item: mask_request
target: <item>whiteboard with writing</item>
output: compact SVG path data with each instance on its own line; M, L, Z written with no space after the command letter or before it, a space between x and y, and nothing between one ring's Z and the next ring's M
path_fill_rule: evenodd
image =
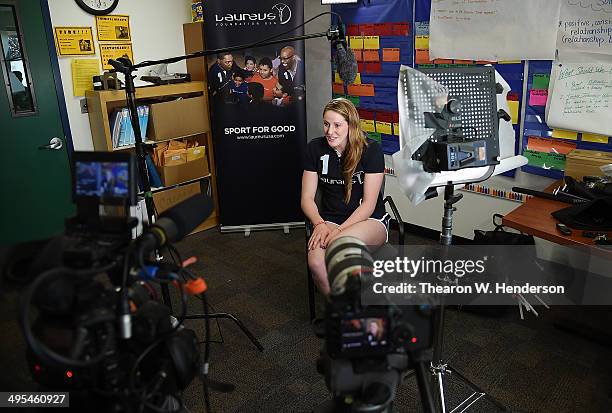
M612 54L612 0L562 0L560 15L560 20L557 41L557 45L560 60L564 59L566 52L584 52L602 54Z
M528 59L537 60L554 60L561 0L432 0L430 23L430 55L432 59L441 58L495 61Z
M612 135L612 64L596 63L554 63L549 86L549 95L546 110L546 122L549 127L576 131L587 132L608 136Z

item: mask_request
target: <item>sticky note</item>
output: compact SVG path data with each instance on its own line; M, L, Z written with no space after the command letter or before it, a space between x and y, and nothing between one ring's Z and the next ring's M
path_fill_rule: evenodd
M512 124L516 124L518 123L519 113L519 102L517 101L507 101L509 107Z
M544 152L546 153L551 152L552 144L552 140L533 136L528 136L527 148L530 150L540 152Z
M393 118L393 122L395 123L399 122L399 112L393 112L392 114Z
M361 49L354 49L353 52L355 56L356 61L359 62L363 62L363 50Z
M400 128L399 123L393 123L393 135L399 136L400 134Z
M570 131L558 129L553 129L552 131L552 135L550 136L561 139L577 140L577 132Z
M393 118L393 114L391 112L377 111L376 114L376 120L382 122L392 122Z
M333 83L332 86L332 93L344 94L344 87L343 83Z
M357 36L360 34L359 31L359 26L356 24L348 24L346 30L346 34L349 36Z
M360 124L362 129L367 132L376 132L375 126L375 122L373 120L365 119L360 119Z
M392 23L376 23L374 24L375 28L375 33L380 36L392 36L393 34L393 27Z
M453 62L453 60L451 59L435 59L433 62L433 63L438 64L452 64Z
M359 116L361 119L365 119L374 120L375 118L375 111L366 109L359 109L358 112Z
M367 62L369 63L365 63L365 72L369 74L374 74L379 73L382 71L382 67L380 62Z
M400 49L398 48L383 48L383 61L388 62L399 62L400 60Z
M376 125L376 131L380 133L391 135L392 135L392 123L388 122L378 122L377 120Z
M517 64L522 62L519 60L506 60L504 61L500 61L497 63L502 64Z
M379 62L380 60L379 50L363 50L363 61L368 62Z
M564 155L568 154L572 151L576 149L576 143L564 141L552 141L551 144L550 152L553 153Z
M363 49L363 36L350 36L349 41L349 47L354 50L357 49Z
M408 36L409 32L409 23L405 22L406 23L393 23L393 35L398 36Z
M379 36L364 36L363 47L365 49L379 49L380 47L379 40Z
M424 49L428 50L429 48L429 36L416 36L415 39L415 49Z
M376 35L377 33L375 28L375 24L371 23L367 23L365 24L359 24L359 35L372 36Z
M379 143L381 143L382 139L381 134L377 132L369 132L368 135L369 138L378 142Z
M334 81L334 83L343 83L343 82L340 77L339 74L340 73L335 72Z
M345 97L352 102L357 108L360 106L360 99L358 96L354 96L348 95Z
M366 72L366 66L364 62L360 61L359 60L357 64L358 66L358 71L361 72Z
M541 73L537 73L533 75L532 89L548 89L549 85L550 75L548 74Z
M548 94L548 90L541 90L535 89L530 91L529 105L532 106L545 106L547 101Z
M472 60L463 60L455 59L454 62L454 64L461 64L465 65L469 64L473 64L475 62Z
M604 135L586 133L582 133L582 141L590 142L607 144L608 142L608 137Z
M356 96L374 96L375 94L374 84L361 84L359 85L349 85L348 88L348 94Z
M429 59L429 50L421 50L417 49L416 52L416 56L415 63L418 64L429 64L433 62Z
M354 84L361 84L361 78L360 73L357 73L357 74L353 83Z
M496 62L488 61L477 60L475 63L479 65L493 64Z

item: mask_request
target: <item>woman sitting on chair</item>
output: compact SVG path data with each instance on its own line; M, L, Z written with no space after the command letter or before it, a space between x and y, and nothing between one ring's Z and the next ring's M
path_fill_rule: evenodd
M388 236L388 225L390 217L385 211L381 189L384 177L384 157L380 145L376 142L367 139L360 126L359 115L354 105L347 99L340 98L331 100L324 108L323 115L324 137L317 138L309 142L305 157L305 166L302 181L301 206L304 213L314 226L312 234L308 242L308 264L318 290L326 296L331 292L324 260L326 247L335 239L341 236L350 236L358 238L370 247L378 247L386 241ZM321 195L319 205L314 201L318 187Z

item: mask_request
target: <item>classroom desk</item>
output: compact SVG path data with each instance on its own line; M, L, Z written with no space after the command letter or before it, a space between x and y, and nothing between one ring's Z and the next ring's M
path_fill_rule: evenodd
M600 251L611 252L610 246L599 246L595 244L593 239L582 236L583 230L572 229L572 234L568 236L562 234L557 230L556 225L559 221L550 214L553 212L570 206L572 205L566 203L537 197L533 197L520 206L504 216L502 220L503 225L516 229L528 234L562 245L572 245L593 247ZM545 191L550 193L561 184L561 180L550 185ZM608 237L612 236L612 232L607 232Z
M561 234L556 228L557 219L550 214L560 209L570 206L570 204L537 197L533 197L520 206L504 216L502 220L503 225L519 230L523 232L561 245L576 246L587 246L600 256L609 257L612 253L612 246L596 246L593 239L582 236L582 230L572 229L572 234L568 236ZM553 322L556 327L581 336L608 346L612 346L612 335L609 326L612 321L612 314L610 307L594 306L584 307L568 307L558 308ZM550 193L561 184L561 180L550 185L545 191ZM612 236L612 232L607 232L608 237ZM596 323L592 320L600 320Z

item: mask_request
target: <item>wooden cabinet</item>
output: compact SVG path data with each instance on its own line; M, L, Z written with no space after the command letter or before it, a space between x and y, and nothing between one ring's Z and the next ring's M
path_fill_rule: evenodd
M210 124L206 83L199 81L167 85L136 88L137 105L149 105L149 124L148 131L141 131L148 138L144 140L148 148L153 148L156 144L173 140L193 140L205 147L205 155L208 165L208 171L204 168L201 177L196 175L193 179L153 189L157 210L163 204L174 204L180 201L181 194L193 195L193 190L187 191L182 187L188 185L193 189L193 183L199 182L202 190L210 194L214 200L215 208L212 214L197 230L203 230L218 225L218 200L215 161ZM133 145L114 147L112 129L116 111L126 107L125 90L107 90L103 91L86 91L89 118L94 148L97 151L135 150Z

